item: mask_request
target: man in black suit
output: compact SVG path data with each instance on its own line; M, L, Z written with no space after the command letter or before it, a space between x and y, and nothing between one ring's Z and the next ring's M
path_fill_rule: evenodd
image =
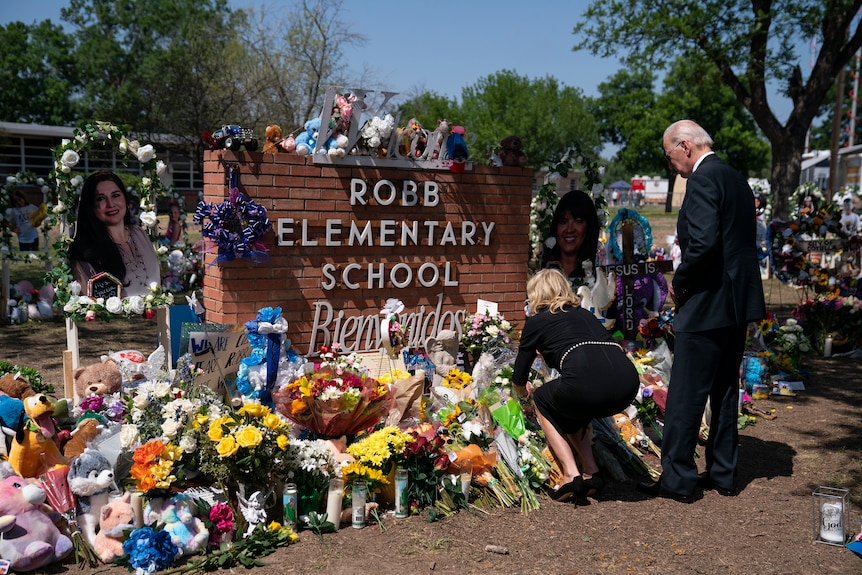
M681 176L687 178L686 194L679 212L677 227L682 260L674 275L670 294L676 306L674 359L667 398L662 448L662 474L658 482L639 484L638 489L651 496L665 497L688 503L694 501L697 487L715 490L724 496L737 494L738 433L737 429L739 370L745 344L747 323L765 316L765 305L757 254L754 197L745 177L718 158L712 150L713 140L702 127L689 119L669 125L663 136L663 151L671 167ZM706 472L699 478L694 456L701 421L708 398L712 413L705 453Z

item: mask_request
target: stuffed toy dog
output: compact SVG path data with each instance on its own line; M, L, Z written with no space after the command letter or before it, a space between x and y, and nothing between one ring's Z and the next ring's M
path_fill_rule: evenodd
M109 489L114 482L114 470L107 458L97 450L88 448L71 461L68 476L69 489L76 497L76 507L78 524L81 532L89 544L95 545L97 525L99 525L101 510L109 502Z
M24 400L24 408L27 418L18 426L9 451L8 459L17 475L26 478L36 477L46 466L63 465L67 463L54 440L57 431L53 418L55 408L53 403L43 393L29 397Z

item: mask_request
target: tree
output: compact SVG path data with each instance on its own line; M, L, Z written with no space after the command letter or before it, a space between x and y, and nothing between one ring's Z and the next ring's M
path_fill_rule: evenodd
M414 118L427 130L432 131L436 129L438 120L446 120L452 122L461 122L462 117L457 102L432 91L426 91L410 98L399 105L397 111L400 116L400 124L404 126L409 119Z
M788 198L798 184L806 134L836 75L862 45L862 32L856 19L862 0L655 0L593 0L583 15L583 20L574 26L574 33L582 38L574 47L605 57L617 55L635 69L662 65L676 56L687 58L697 53L703 54L717 69L722 80L751 114L772 147L771 185L775 195L775 215L786 218L788 212ZM781 82L793 107L784 125L775 116L769 102L766 83L771 80ZM820 51L807 79L803 78L794 46L813 37L819 40ZM630 42L608 42L608 38L629 38Z
M286 123L285 132L297 132L306 121L320 114L326 85L344 86L355 79L348 77L344 59L345 50L365 43L365 37L352 31L342 18L342 0L302 0L281 16L275 14L271 6L252 14L251 24L244 33L245 43L249 49L249 58L243 69L249 88L255 87L258 92L252 99L252 115L257 118Z
M199 138L202 127L210 127L225 114L237 113L248 94L237 92L235 67L230 63L242 58L230 58L241 46L236 40L236 29L242 25L243 12L231 12L226 0L153 0L146 2L99 0L70 0L70 5L61 12L63 18L75 28L73 35L78 44L75 52L82 79L82 103L87 117L129 125L140 134L170 133Z
M493 149L504 138L510 135L520 135L529 166L537 168L551 162L556 163L565 152L574 146L586 155L599 156L599 126L588 110L588 101L578 89L561 85L553 77L531 80L506 69L481 79L477 83L462 90L461 117L470 120L466 130L478 135L470 155L477 159L489 157Z
M77 117L77 102L74 96L77 76L73 55L73 40L63 32L62 28L47 20L31 26L15 21L0 29L0 45L4 46L0 54L0 116L8 121L62 125L73 124Z

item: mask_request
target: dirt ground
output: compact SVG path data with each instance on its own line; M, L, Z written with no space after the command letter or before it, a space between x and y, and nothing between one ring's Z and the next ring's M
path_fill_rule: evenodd
M519 510L465 511L431 524L422 515L404 519L384 516L383 527L345 528L320 539L311 532L302 530L300 542L262 559L268 566L253 571L270 574L358 574L471 573L592 575L621 574L845 574L862 572L862 558L843 548L814 542L812 491L819 486L845 487L851 493L851 521L862 520L862 434L860 430L862 395L859 358L809 358L804 365L811 372L800 395L756 401L756 407L775 412L775 420L761 419L741 431L740 495L731 499L709 491L692 505L643 498L629 483L610 483L587 507L556 503L542 495L540 510L524 515ZM61 321L0 327L0 359L37 368L58 390L62 390L62 350L65 346L65 325ZM97 360L100 354L132 347L148 353L155 347L155 322L140 321L80 324L80 356L83 363ZM796 297L790 289L768 282L767 295L772 309L786 310ZM124 567L108 566L82 571L87 575L128 573ZM53 565L50 573L80 572L75 565ZM485 549L493 545L508 551L500 554ZM858 533L862 523L852 523L847 530ZM646 461L658 469L655 456Z

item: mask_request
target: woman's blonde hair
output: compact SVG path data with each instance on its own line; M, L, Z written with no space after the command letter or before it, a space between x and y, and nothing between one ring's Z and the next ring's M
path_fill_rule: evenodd
M580 301L577 295L573 292L567 279L562 272L556 269L542 269L527 281L527 295L530 308L533 313L537 313L547 308L551 313L556 313L566 306L576 307L580 305Z

